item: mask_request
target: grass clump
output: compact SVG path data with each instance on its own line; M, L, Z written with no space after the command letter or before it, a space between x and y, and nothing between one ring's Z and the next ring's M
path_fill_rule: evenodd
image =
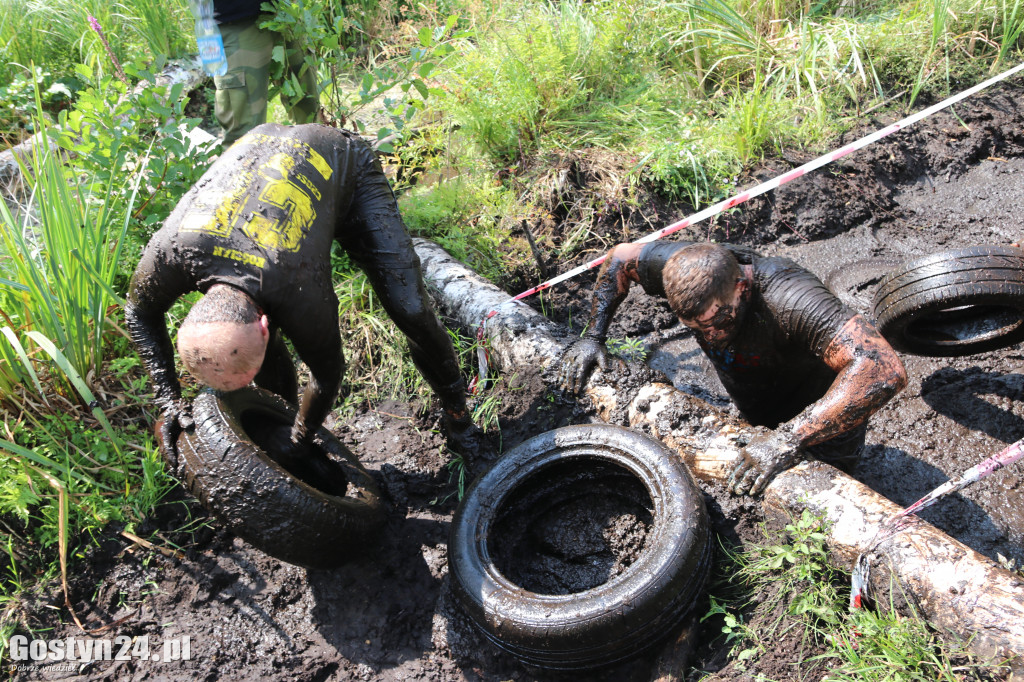
M728 564L712 589L721 596L711 598L711 607L703 620L721 625L721 635L730 652L730 665L754 678L781 664L792 668L791 678L843 682L863 681L880 682L999 680L1008 672L997 665L976 664L963 646L943 640L910 606L899 610L893 602L875 609L849 610L849 574L831 564L825 544L824 520L805 509L800 517L788 523L780 534L764 532L764 544L754 545L739 553L727 553ZM775 651L782 651L780 660L772 661Z
M486 277L498 280L518 259L515 252L522 247L509 243L516 215L522 211L511 193L498 184L481 179L460 176L430 187L415 188L404 195L400 203L403 217L412 235L434 240L452 255Z

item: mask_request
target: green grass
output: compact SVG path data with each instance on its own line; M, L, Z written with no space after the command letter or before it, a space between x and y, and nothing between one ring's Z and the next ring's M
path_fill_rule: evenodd
M0 4L0 53L7 58L0 63L0 76L10 77L11 65L27 66L32 63L57 73L71 73L75 64L101 64L110 72L113 68L98 37L89 27L88 17L93 16L99 21L115 55L121 62L169 57L179 57L195 51L193 21L185 0L175 0L159 4L141 0L124 0L118 3L103 2L99 0L3 0Z
M1003 671L998 665L975 663L962 644L945 640L914 612L897 609L894 603L881 604L875 609L849 610L849 574L830 564L822 520L806 511L777 534L763 529L763 543L745 545L741 551L726 551L726 566L720 566L712 588L711 608L703 620L721 624L722 643L730 648L732 664L739 670L757 675L759 660L772 652L775 645L784 638L798 639L805 654L792 662L794 679L814 678L830 682L905 682L986 680Z
M130 177L114 178L99 194L71 187L67 182L62 155L57 150L34 144L30 168L24 169L31 192L30 203L18 217L13 216L6 203L0 202L0 238L7 257L0 270L0 307L4 310L7 324L15 327L15 334L24 329L31 329L54 341L77 375L84 378L97 369L102 359L104 336L109 328L108 309L120 299L110 286L119 267L135 192L128 190L128 211L117 203L122 197L117 184L130 182ZM8 336L8 343L0 344L0 355L8 372L17 372L20 363L24 370L22 378L32 369L24 363L24 353L11 354L16 340ZM117 168L125 159L115 157L109 161Z

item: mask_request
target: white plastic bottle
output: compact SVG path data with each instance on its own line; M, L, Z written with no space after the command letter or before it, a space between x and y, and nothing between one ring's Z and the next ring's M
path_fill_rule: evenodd
M220 76L227 73L227 60L221 34L213 17L213 7L212 0L190 0L191 10L196 19L195 26L197 44L200 58L205 71L212 76Z

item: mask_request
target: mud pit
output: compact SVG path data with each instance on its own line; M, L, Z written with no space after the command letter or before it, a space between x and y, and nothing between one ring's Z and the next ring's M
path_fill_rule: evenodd
M273 560L216 527L196 526L206 515L188 499L168 500L137 534L154 532L186 549L179 559L134 546L113 531L75 564L71 582L72 602L89 627L126 619L99 636L149 635L152 648L166 638L191 636L192 662L123 661L93 664L81 672L93 680L205 679L212 680L456 680L561 679L521 666L480 638L447 603L446 545L455 489L436 429L439 413L390 402L331 426L379 481L392 510L378 543L354 554L352 563L333 571L308 571ZM868 258L916 256L951 247L1019 241L1024 173L1024 90L1006 85L956 107L957 118L946 111L753 202L712 225L700 224L678 238L732 240L791 257L823 277L837 268ZM1018 347L957 359L905 357L910 385L870 422L866 455L852 475L904 506L1024 434L1024 348ZM1024 560L1021 465L1000 472L923 512L922 517L984 554ZM618 338L646 335L656 367L671 369L674 383L728 410L730 404L702 356L665 307L634 291L618 314L610 335ZM506 450L540 431L592 420L586 409L549 390L542 377L524 372L505 379L506 392L501 410L501 446ZM716 531L725 540L759 539L757 504L709 488L705 493ZM545 300L546 310L561 322L585 320L593 274L557 288ZM54 587L46 598L25 605L35 626L55 628L54 636L80 636L76 626L59 622L60 590ZM720 679L749 679L749 675L724 664L723 648L705 637L693 664ZM797 679L791 663L809 655L795 642L779 641L775 661L759 671L774 679ZM620 216L632 239L649 230L644 216L658 227L688 213L686 207ZM772 159L740 184L746 187L807 161L810 157ZM623 236L620 228L604 226L594 244L559 269L587 260ZM607 679L649 679L654 654L606 675ZM20 679L58 679L72 674L45 671L20 674ZM848 290L849 301L863 307L870 296ZM885 119L849 135L845 142L890 122ZM627 525L629 515L612 510Z
M652 521L651 500L640 481L619 467L593 460L555 468L526 483L523 490L517 490L501 512L493 533L491 545L496 567L518 586L540 594L574 594L602 585L623 572L639 557Z

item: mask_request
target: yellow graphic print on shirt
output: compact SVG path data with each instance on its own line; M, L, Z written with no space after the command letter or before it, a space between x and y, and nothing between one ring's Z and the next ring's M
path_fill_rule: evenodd
M251 133L235 144L262 144L285 147L288 151L277 152L254 173L250 171L240 173L234 190L217 203L212 215L207 211L199 210L191 212L182 219L178 231L197 231L228 239L237 225L264 251L297 251L317 216L313 201L321 201L322 194L307 176L296 170L297 163L304 159L327 181L334 172L324 158L307 144L300 141ZM257 176L266 181L258 197L253 197L250 192ZM272 218L264 214L267 205L279 209ZM263 263L264 259L260 258L253 263ZM224 255L222 250L214 255Z
M291 181L296 160L284 153L277 153L258 169L258 174L268 180L258 198L259 202L281 209L284 215L280 218L271 218L254 212L246 223L242 225L242 231L266 251L284 250L293 252L298 250L303 238L314 222L316 215L312 200L300 185Z
M182 219L178 228L178 232L202 232L226 239L229 238L237 220L239 212L238 207L243 205L254 176L251 170L240 173L235 184L235 189L222 200L219 195L199 194L188 212Z

